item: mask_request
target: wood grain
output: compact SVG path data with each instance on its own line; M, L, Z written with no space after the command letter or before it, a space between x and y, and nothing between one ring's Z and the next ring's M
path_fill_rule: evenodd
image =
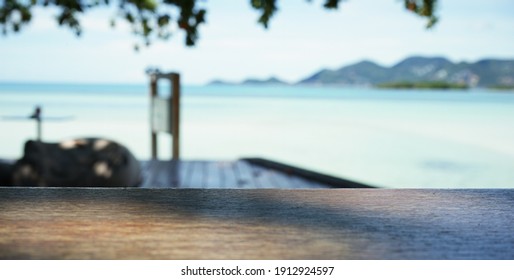
M61 188L0 188L0 258L7 259L514 259L514 190L415 190L347 189L285 190L269 189L187 189Z

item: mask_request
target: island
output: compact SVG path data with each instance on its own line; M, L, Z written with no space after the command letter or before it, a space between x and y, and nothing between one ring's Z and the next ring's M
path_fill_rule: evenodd
M493 85L487 88L494 90L509 91L514 91L514 85Z
M239 85L260 86L271 86L290 85L290 84L276 77L271 77L267 79L260 79L250 78L246 79L241 82L227 82L229 81L219 80L219 79L211 81L208 85Z
M415 89L450 89L485 88L500 90L514 90L514 59L482 59L475 62L453 62L444 57L433 57L411 56L391 66L383 66L369 60L365 60L336 69L322 69L308 76L293 83L289 83L272 76L266 79L249 78L239 82L229 82L222 80L214 80L207 85L229 85L272 86L282 85L301 86L373 87L384 88Z
M458 83L452 83L441 81L429 81L413 82L404 81L400 82L383 83L375 85L376 88L389 89L434 89L451 90L455 89L460 90L464 90L469 88L468 84Z

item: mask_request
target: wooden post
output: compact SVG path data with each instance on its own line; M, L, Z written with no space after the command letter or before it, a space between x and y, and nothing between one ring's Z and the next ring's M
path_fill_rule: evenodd
M151 155L152 159L157 159L157 133L153 128L153 122L152 120L154 112L153 111L153 99L158 96L157 95L157 75L151 75L150 78L151 79L150 84L150 101L151 99L150 106L150 118L151 142Z
M171 148L173 160L179 160L180 154L180 105L180 75L176 73L168 73L166 74L158 72L150 74L150 98L151 102L150 115L151 141L152 151L152 159L157 159L158 147L157 138L158 132L164 132L171 133L172 137L172 143ZM159 98L158 93L158 81L161 77L170 81L170 96L164 109L162 106L164 98ZM166 119L162 121L163 115L166 115Z
M41 141L42 137L42 130L41 117L36 117L37 133L37 141Z
M178 160L180 155L179 147L180 147L179 143L180 135L179 136L180 128L179 130L180 122L180 74L171 74L171 95L170 97L172 105L171 116L171 122L172 144L172 160Z
M36 106L35 110L31 118L35 119L36 123L36 140L40 142L42 139L42 110L41 106Z

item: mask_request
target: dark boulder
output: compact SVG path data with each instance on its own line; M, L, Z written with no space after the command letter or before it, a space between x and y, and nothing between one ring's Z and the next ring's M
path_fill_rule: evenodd
M102 187L119 186L137 186L141 180L141 169L139 163L127 148L111 140L95 138L86 138L65 141L58 143L46 143L38 141L27 141L25 144L23 157L14 164L11 182L13 186L40 186L63 187L98 186Z
M0 186L11 186L12 184L11 179L13 171L14 164L9 162L3 161L0 160Z

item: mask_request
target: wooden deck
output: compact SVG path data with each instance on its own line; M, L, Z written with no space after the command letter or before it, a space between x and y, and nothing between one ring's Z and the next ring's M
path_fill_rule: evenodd
M0 188L0 259L514 259L514 190L417 190L349 189L285 190L271 189L152 189L128 188Z
M251 158L232 161L190 161L184 160L176 161L172 160L168 161L151 160L142 162L143 176L142 188L225 188L259 189L263 188L284 189L316 189L339 188L369 188L370 186L322 174L264 159Z

